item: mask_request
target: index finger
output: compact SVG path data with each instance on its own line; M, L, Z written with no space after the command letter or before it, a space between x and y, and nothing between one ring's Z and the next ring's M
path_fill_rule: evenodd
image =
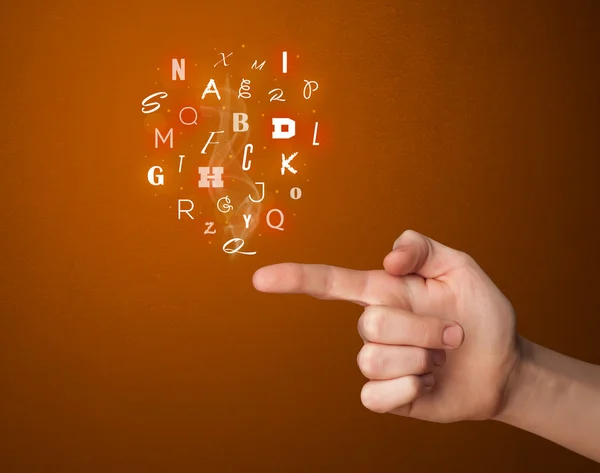
M331 300L344 300L364 306L376 304L386 304L404 307L410 307L410 292L407 282L388 274L384 271L365 271L348 269L334 266L317 264L281 263L260 268L253 274L253 283L255 288L261 292L274 293L306 294L320 299Z

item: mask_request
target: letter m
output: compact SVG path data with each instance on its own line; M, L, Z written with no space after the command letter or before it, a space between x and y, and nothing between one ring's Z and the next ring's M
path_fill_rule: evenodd
M158 148L158 142L159 136L162 142L162 143L166 143L167 139L170 139L170 148L173 148L173 128L170 129L166 136L167 137L163 137L158 128L155 128L155 148Z
M266 60L264 61L259 65L257 60L256 59L251 67L251 69L255 69L262 70L263 67L266 62Z

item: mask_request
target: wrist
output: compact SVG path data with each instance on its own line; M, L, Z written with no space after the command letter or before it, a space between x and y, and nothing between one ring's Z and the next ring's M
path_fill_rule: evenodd
M508 378L504 391L504 404L493 419L533 433L595 460L600 462L600 445L597 440L600 433L600 405L598 401L600 394L600 370L597 366L568 357L518 337L517 340L518 358Z
M498 413L494 416L494 420L513 425L517 425L529 409L529 404L535 401L535 392L538 386L542 383L543 371L538 363L536 352L537 346L528 340L517 335L516 345L517 353L517 359L509 375L504 389L502 406Z

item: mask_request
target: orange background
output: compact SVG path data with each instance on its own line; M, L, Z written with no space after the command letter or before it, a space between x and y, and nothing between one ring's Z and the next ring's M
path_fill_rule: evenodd
M539 344L599 364L600 303L596 296L600 233L598 222L599 8L597 1L303 1L219 2L177 1L3 1L0 18L2 121L2 255L0 277L0 471L5 472L247 472L540 471L548 467L580 472L597 471L599 466L540 438L498 423L431 424L369 412L361 406L359 394L364 380L355 363L362 342L355 329L361 308L344 303L255 293L250 276L261 265L283 261L319 262L364 269L379 268L394 239L408 227L473 255L516 306L521 333ZM288 216L286 231L255 235L249 243L259 254L232 258L222 252L216 239L210 246L197 226L178 220L166 203L155 198L146 180L148 139L139 102L152 91L157 72L172 57L190 55L209 62L217 50L240 52L243 43L249 52L278 55L279 50L301 51L302 67L321 81L317 114L330 133L330 145L306 160L304 195ZM281 179L281 205L293 206ZM306 106L290 98L290 108Z

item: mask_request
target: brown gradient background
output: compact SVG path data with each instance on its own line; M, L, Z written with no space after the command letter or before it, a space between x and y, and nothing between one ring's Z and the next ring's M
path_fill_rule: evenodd
M368 412L358 398L364 380L354 361L362 343L355 330L361 308L345 303L255 293L251 273L261 265L288 260L335 264L355 268L378 268L396 236L409 227L473 255L514 303L522 335L569 355L599 364L600 304L597 297L600 229L598 224L599 6L597 1L302 1L220 2L176 1L39 2L4 1L0 12L2 127L0 334L0 472L425 472L596 471L598 465L528 433L495 422L437 425ZM257 256L230 258L152 198L145 175L148 168L140 100L153 91L156 69L179 52L212 60L213 49L239 51L240 45L275 53L284 46L302 49L303 65L323 82L319 116L331 131L330 148L311 160L305 192L285 233L252 239Z

